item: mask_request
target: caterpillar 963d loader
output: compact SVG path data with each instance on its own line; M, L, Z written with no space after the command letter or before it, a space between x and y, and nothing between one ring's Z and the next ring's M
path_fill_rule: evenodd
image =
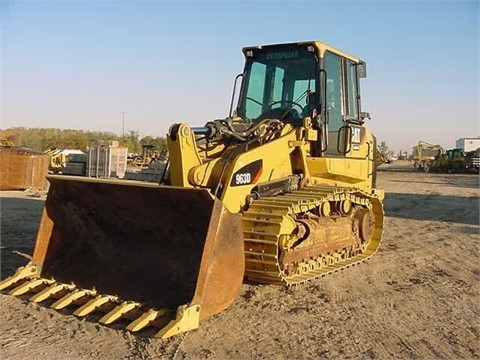
M0 288L58 309L70 306L76 316L101 313L90 318L105 324L129 321L126 329L134 331L150 326L161 328L155 336L164 338L199 327L199 321L226 309L236 298L244 278L260 283L289 285L302 283L365 260L375 253L381 240L383 224L383 191L375 188L376 140L363 123L367 113L361 112L359 79L365 76L365 62L323 43L315 41L243 48L245 68L235 81L229 118L208 122L202 127L191 127L186 124L173 124L168 133L169 162L161 184L49 175L50 186L31 262L0 283Z

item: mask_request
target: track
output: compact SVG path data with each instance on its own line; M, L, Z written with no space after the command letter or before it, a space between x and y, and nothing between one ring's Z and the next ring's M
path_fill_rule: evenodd
M267 197L254 201L244 215L243 223L245 247L246 277L254 281L264 283L290 285L302 283L367 260L375 254L380 244L383 228L383 206L379 199L359 190L348 188L310 186L295 192L275 197ZM310 213L315 212L321 217L348 218L353 210L357 209L372 210L374 218L374 226L372 234L369 240L361 242L355 246L342 247L323 253L315 253L313 248L308 257L294 263L287 263L282 260L282 253L289 250L287 244L291 244L297 236L292 230L296 227L295 223ZM346 212L341 210L345 203L351 204L350 210Z

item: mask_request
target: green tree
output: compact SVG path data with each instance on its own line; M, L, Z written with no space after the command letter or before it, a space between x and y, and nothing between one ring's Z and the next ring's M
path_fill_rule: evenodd
M386 143L385 141L381 141L380 145L378 147L378 151L384 156L389 154L389 148Z
M125 136L121 137L109 132L97 132L69 129L43 128L31 128L17 127L0 130L0 138L13 142L14 146L25 147L42 151L52 148L61 148L78 149L83 151L87 151L88 147L95 146L98 140L114 140L118 141L120 145L128 148L128 152L138 153L142 153L142 144L155 145L156 149L162 154L166 154L167 150L166 139L163 137L153 137L149 135L141 139L138 131L130 130Z
M130 130L125 136L121 138L120 143L121 145L127 147L129 151L127 152L140 154L142 150L141 147L139 140L139 132L137 131Z

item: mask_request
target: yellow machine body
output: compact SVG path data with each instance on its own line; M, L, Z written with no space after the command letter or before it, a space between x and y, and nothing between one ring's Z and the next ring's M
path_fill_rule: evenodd
M424 141L420 141L413 147L414 163L414 169L428 172L436 159L440 158L444 153L445 155L445 150L439 145L434 145Z
M64 149L51 148L47 150L44 152L50 156L49 171L53 173L59 173L61 170L64 163L68 161L67 155L64 151Z
M48 176L50 186L31 263L0 283L0 289L9 289L12 295L28 294L33 302L47 302L55 309L75 306L74 315L85 316L96 311L104 313L100 323L109 324L121 319L130 321L126 328L134 332L150 325L161 329L156 336L164 338L199 327L200 320L224 310L234 301L245 277L257 282L288 285L302 283L365 260L373 255L380 244L383 226L383 192L375 187L376 140L363 122L367 114L360 111L359 79L365 70L361 60L318 41L243 48L246 60L237 107L226 119L215 120L198 129L182 123L173 125L167 136L169 155L168 167L159 185L115 179L96 179L62 176Z

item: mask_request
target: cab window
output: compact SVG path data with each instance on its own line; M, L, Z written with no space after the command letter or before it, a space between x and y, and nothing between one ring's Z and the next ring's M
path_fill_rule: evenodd
M256 62L252 64L249 81L250 81L250 85L247 90L246 97L247 101L246 102L245 113L246 117L250 118L254 118L258 117L262 113L263 105L263 98L265 91L265 79L266 65L262 63Z
M343 125L342 106L343 106L342 99L342 82L341 59L340 57L330 52L326 52L324 58L324 65L327 76L326 88L327 108L329 123L329 131L336 131Z
M346 79L347 85L346 83L347 95L347 115L346 113L348 119L358 119L357 96L358 93L357 88L357 67L352 61L348 60L346 62Z

